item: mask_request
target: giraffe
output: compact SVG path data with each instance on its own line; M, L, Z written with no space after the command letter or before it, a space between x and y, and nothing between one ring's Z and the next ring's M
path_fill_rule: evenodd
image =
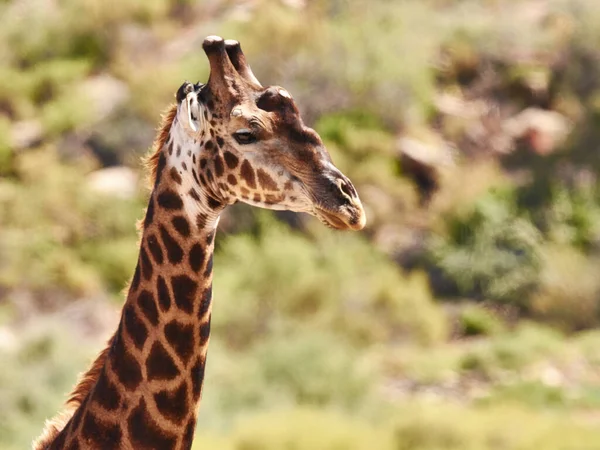
M318 134L304 125L294 101L286 90L277 86L264 88L252 73L238 42L209 35L202 44L209 61L210 73L207 84L183 83L176 93L176 103L168 109L148 160L151 171L152 190L141 230L139 257L116 332L74 389L67 403L67 411L47 423L43 434L34 444L34 450L115 449L190 449L196 424L196 412L201 397L211 321L213 252L215 235L220 215L226 206L239 201L263 208L311 213L331 228L361 230L366 221L362 205L351 181L335 167Z

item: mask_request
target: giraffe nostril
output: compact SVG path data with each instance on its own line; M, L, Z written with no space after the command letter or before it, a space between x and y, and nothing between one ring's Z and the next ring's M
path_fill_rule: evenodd
M338 179L338 185L343 194L351 200L355 198L357 195L355 190L351 183L348 182L342 179Z

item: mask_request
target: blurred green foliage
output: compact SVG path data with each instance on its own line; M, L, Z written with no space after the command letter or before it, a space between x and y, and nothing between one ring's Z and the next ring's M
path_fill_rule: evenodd
M138 157L150 146L159 117L184 79L205 81L209 70L199 51L202 37L214 33L238 39L262 84L281 84L293 94L307 122L319 132L338 167L356 183L370 222L364 234L338 234L307 221L236 206L223 218L215 261L213 331L195 448L252 449L529 450L590 450L600 448L598 427L600 351L600 283L596 275L600 248L599 152L600 70L598 47L600 8L588 0L481 2L473 0L371 1L320 0L308 2L265 0L243 3L220 0L207 2L181 1L0 1L0 173L0 361L0 448L25 449L59 407L78 376L103 344L89 325L97 314L86 301L111 311L119 308L122 291L133 271L137 250L136 220L142 217L147 192L140 184L129 198L94 191L87 175L106 164L127 164L139 172ZM507 140L505 119L528 107L560 113L574 125L571 134L552 148L532 132L515 138L514 146L492 150ZM452 154L440 163L426 157L425 172L415 172L398 138L407 137ZM423 182L438 186L429 203L422 201ZM57 312L81 307L78 320L66 319Z

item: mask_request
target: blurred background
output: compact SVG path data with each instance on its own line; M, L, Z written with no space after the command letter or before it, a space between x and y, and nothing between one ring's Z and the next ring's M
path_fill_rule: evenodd
M308 216L263 211L236 204L222 218L216 249L213 327L204 394L194 448L237 450L363 450L590 450L600 448L600 92L600 2L589 0L247 0L1 0L0 15L0 449L25 449L60 408L71 388L116 327L125 285L132 274L137 254L136 221L141 218L149 194L141 159L152 143L161 116L183 80L206 82L209 67L200 45L206 34L239 39L260 82L285 86L297 100L306 122L320 133L338 167L354 181L367 211L368 227L361 233L335 233Z

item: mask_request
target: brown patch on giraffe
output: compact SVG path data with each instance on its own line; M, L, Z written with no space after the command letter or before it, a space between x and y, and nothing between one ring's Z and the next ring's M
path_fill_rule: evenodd
M211 151L214 147L214 144L212 140L208 140L205 144L204 147L207 151ZM214 133L212 129L211 130L211 135L215 136L214 135Z
M227 181L229 184L229 185L233 186L237 185L237 179L233 174L229 174L227 177Z
M268 190L274 191L278 189L277 183L273 179L267 172L260 168L256 171L259 184L263 189Z
M200 229L201 230L205 228L207 220L207 216L205 214L201 213L199 213L196 218L196 224L199 230Z
M154 216L154 202L152 197L151 196L146 212L144 222L144 228L146 229L149 227L153 220Z
M176 156L178 159L181 155L181 146L179 145L177 145Z
M260 194L261 193L254 193L253 197L253 201L257 203L261 202L262 198Z
M193 325L187 325L176 320L173 320L164 326L164 330L165 336L169 344L181 359L185 366L186 366L193 355L195 346L194 341L194 329Z
M224 140L221 136L217 136L216 138L217 142L217 144L219 147L223 147L224 145Z
M80 450L81 447L80 446L78 441L77 440L73 440L65 450Z
M157 199L158 205L168 210L178 210L183 208L183 202L179 195L174 191L170 189L167 189L159 194L158 193Z
M140 248L140 262L142 275L145 280L151 280L153 273L153 267L151 262L146 251L142 245Z
M121 337L115 336L110 355L113 359L111 365L113 372L115 367L119 368L118 372L115 372L121 383L127 390L134 391L142 380L142 376L141 369L138 362L128 352ZM119 333L120 329L116 332ZM95 378L92 383L95 382Z
M208 260L206 268L203 274L204 279L205 278L207 278L211 275L213 268L213 255L211 254Z
M210 168L206 168L204 173L206 178L209 182L212 182L213 178L213 176L212 172Z
M215 230L213 230L209 232L206 237L206 245L209 246L213 243L215 235Z
M181 185L182 181L182 179L178 171L175 167L172 167L169 173L174 182L180 185Z
M265 200L264 198L265 203L270 204L275 204L280 202L284 199L284 195L282 194L265 194Z
M169 156L172 156L173 152L173 143L171 143L173 142L169 143L168 148L168 152Z
M164 115L163 115L161 124L156 138L152 146L151 154L146 160L146 164L149 168L151 174L150 179L152 187L156 184L157 176L159 174L158 170L160 155L164 155L162 150L169 137L170 130L177 113L177 105L175 103L169 107Z
M144 323L138 316L133 304L126 304L123 314L123 319L125 323L125 328L137 348L141 350L148 336L148 330Z
M224 165L223 158L219 155L217 155L214 160L214 164L215 172L218 177L222 176L224 172Z
M191 370L191 378L193 390L193 398L196 403L200 397L205 368L205 360L200 356L196 361L194 365Z
M138 304L144 315L152 325L158 325L158 310L156 307L156 303L154 300L154 296L151 291L143 290L138 297Z
M187 397L187 385L184 380L177 389L171 390L162 390L152 396L159 412L162 416L177 424L181 424L184 420L186 416L188 408Z
M174 296L175 302L178 308L189 314L193 313L193 306L195 294L196 294L197 286L196 282L186 275L178 275L171 278L171 286Z
M130 288L130 292L136 292L139 286L140 280L140 270L139 263L138 263L135 270L134 275L131 282Z
M201 200L201 199L197 191L193 188L192 187L188 193L194 200L200 202ZM195 169L193 172L195 176L195 178L198 184L200 184L199 181L198 179L197 181L197 175L195 175Z
M252 189L256 189L256 182L254 170L251 166L248 160L244 160L241 166L241 170L240 175L245 181L248 186Z
M209 311L212 299L212 286L207 286L209 287L205 288L201 295L200 306L199 305L198 318L201 320L203 320L208 311Z
M157 292L159 305L161 310L165 312L169 310L171 305L171 299L168 287L163 277L159 275L157 279Z
M242 186L241 188L240 186L240 190L242 197L247 199L250 193L250 191L246 188Z
M192 445L194 432L195 431L196 421L195 417L191 417L186 425L186 429L184 437L182 440L182 450L190 450Z
M206 345L208 341L210 335L211 323L211 317L209 314L208 320L200 325L199 329L198 338L198 345L202 347Z
M284 186L284 190L292 190L293 188L293 183L289 180L285 182Z
M188 170L187 165L185 162L182 162L181 165L185 172L186 171Z
M87 444L92 444L93 447L109 450L121 448L122 430L118 424L105 424L88 410L83 420L82 432L82 436L86 441Z
M150 351L150 353L146 361L146 365L147 375L149 380L169 380L174 378L180 373L172 358L168 353L160 341L155 341Z
M210 196L208 196L206 197L207 201L207 206L214 210L221 208L222 206L221 202L217 200Z
M141 398L139 404L133 409L131 414L127 421L128 432L133 444L133 448L140 449L170 449L174 447L176 443L176 437L170 433L162 430L150 415L147 410L147 406L144 399Z
M53 448L58 449L62 449L65 447L65 443L67 434L64 430L62 432L58 433L58 436L51 441L51 447L50 446L46 447L41 447L45 449L47 448L49 449L52 447ZM34 450L38 446L34 444Z
M203 158L201 158L200 161L200 167L203 171L206 167L207 163L207 159Z
M171 222L176 231L183 237L189 237L190 235L190 228L189 224L187 220L184 216L176 216L171 219Z
M119 407L121 399L120 393L114 385L108 378L105 371L103 370L98 379L94 391L96 395L94 398L96 402L106 410L113 411Z
M84 413L83 408L87 403L90 397L87 397L88 400L82 403L81 408L74 414L71 422L70 427L71 430L75 430L79 429Z
M167 164L166 159L164 152L161 152L159 157L158 160L156 170L156 182L157 184L158 180L161 176Z
M191 268L194 272L198 272L202 267L205 258L205 254L204 250L200 244L196 243L191 248L188 256L188 260Z
M160 225L159 230L164 246L166 250L169 261L173 264L178 264L182 261L183 257L183 251L181 247L175 239L171 237L171 236L163 225Z
M155 234L150 234L146 240L148 248L155 262L159 265L163 263L164 258L161 246Z
M197 184L200 184L200 181L197 172L195 168L192 168L192 174L194 179Z
M239 161L238 157L232 153L228 151L225 151L223 156L226 164L229 169L234 169L238 166Z

